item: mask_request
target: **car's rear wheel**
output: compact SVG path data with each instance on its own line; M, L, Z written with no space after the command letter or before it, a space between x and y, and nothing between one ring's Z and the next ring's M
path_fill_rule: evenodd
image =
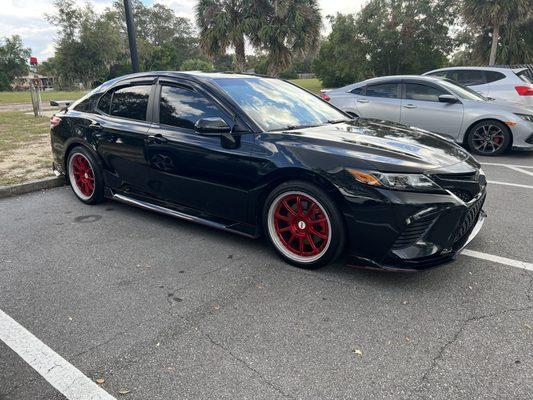
M69 154L67 162L68 175L71 187L76 196L83 202L87 204L96 204L102 202L104 198L104 186L102 173L97 161L90 151L80 146L73 148Z
M294 181L283 183L270 193L266 200L263 215L263 226L270 241L275 250L283 259L292 264L302 268L312 269L320 267L334 260L340 253L344 245L345 236L342 217L336 206L331 199L323 190L306 182Z
M469 133L467 143L471 152L479 155L492 156L504 153L509 147L511 143L511 134L508 127L504 124L498 121L481 121L472 127Z

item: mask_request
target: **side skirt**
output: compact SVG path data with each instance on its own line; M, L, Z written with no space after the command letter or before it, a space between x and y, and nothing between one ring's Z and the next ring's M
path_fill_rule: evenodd
M233 233L250 238L256 238L259 236L246 233L233 228L232 225L229 226L203 218L185 213L162 206L112 192L108 193L109 197L112 199L123 203L159 213L183 220L192 222L213 228Z

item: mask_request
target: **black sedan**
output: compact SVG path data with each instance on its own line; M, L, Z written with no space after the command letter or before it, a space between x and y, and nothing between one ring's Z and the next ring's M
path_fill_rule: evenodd
M417 270L450 261L480 229L484 219L485 177L478 163L458 145L427 132L389 123L354 119L318 97L286 81L243 74L155 72L124 76L105 83L50 119L55 173L65 175L77 197L86 204L96 204L107 198L254 238L264 234L283 259L299 267L314 268L327 264L345 252L351 265L398 270Z

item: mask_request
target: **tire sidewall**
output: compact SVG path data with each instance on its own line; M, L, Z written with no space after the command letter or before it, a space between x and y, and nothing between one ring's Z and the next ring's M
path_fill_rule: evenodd
M97 160L89 150L82 146L75 146L70 152L67 159L67 175L73 192L79 200L87 204L96 204L102 202L104 198L104 186L102 170ZM90 165L94 175L94 180L95 188L91 196L87 198L83 198L79 196L74 189L75 182L71 182L71 159L78 154L79 154L86 158Z
M468 148L473 154L485 156L493 156L500 155L504 153L509 149L511 142L511 133L508 127L504 124L499 121L493 120L495 121L483 121L478 123L472 127L468 135L467 140ZM504 135L504 145L499 148L496 152L490 153L484 153L477 150L475 148L473 145L473 136L474 132L482 126L490 124L498 126L502 131Z
M288 263L301 268L310 269L315 269L323 266L335 260L340 254L344 248L345 236L344 224L341 214L332 199L320 188L312 184L302 181L290 181L281 184L269 193L265 201L262 214L262 221L263 233L267 237L270 244L281 258ZM276 245L272 236L277 234L269 230L269 211L274 201L284 194L288 194L292 192L300 192L308 196L317 200L324 209L330 224L331 236L330 242L327 249L321 257L311 262L300 262L286 256Z

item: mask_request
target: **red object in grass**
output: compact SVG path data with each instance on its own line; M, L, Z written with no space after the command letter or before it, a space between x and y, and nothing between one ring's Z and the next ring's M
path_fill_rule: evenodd
M533 96L533 87L529 86L515 86L515 89L520 96Z
M56 116L52 116L50 120L50 129L52 129L59 125L62 119Z

